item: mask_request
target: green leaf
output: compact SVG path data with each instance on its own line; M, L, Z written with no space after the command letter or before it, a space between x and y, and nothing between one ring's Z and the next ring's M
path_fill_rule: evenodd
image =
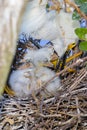
M75 9L72 16L73 21L74 20L80 20L81 18L77 11Z
M87 41L87 28L76 28L75 31L76 35L80 38L78 39L85 40Z
M82 5L83 3L87 2L87 0L74 0L77 5Z
M83 51L87 51L87 41L83 41L85 42L81 42L79 46L79 49Z

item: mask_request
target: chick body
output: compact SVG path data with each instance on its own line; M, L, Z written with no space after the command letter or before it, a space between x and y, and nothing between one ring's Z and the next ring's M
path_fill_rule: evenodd
M20 29L20 33L24 32L28 34L37 39L43 39L51 41L54 43L54 47L57 52L59 56L62 56L66 49L67 45L75 41L76 40L76 36L74 32L75 27L79 27L79 22L73 21L72 18L72 13L67 13L63 10L65 9L60 10L59 14L58 12L54 10L49 10L51 11L47 12L46 9L47 0L43 0L41 4L36 0L33 0L28 3L23 19L22 20L22 21Z
M55 76L55 72L53 72L53 71L49 69L44 67L37 68L33 67L35 68L21 70L17 70L13 72L12 73L10 77L9 83L12 89L15 93L16 96L20 97L24 97L28 96L34 92L37 93L37 90L43 86L44 84L45 83L51 78L54 76ZM58 89L60 85L60 80L61 79L57 78L55 79L47 85L43 91L41 91L41 95L45 97L50 96L52 96L56 94Z
M51 57L53 54L53 48L42 48L38 50L28 50L24 57L25 61L30 61L31 64L29 68L23 69L16 70L11 73L9 80L9 85L10 85L12 90L14 91L16 96L24 97L29 96L33 92L37 93L37 90L43 86L48 80L54 76L55 76L55 72L54 72L48 68L42 66L42 64L50 61ZM60 80L57 76L57 78L53 80L47 85L43 91L41 91L41 95L45 97L54 95L56 94L58 89L60 86Z
M62 10L61 9L59 13L54 10L47 12L46 9L47 0L42 0L42 2L40 5L37 0L30 0L28 4L21 24L20 33L24 32L24 33L28 34L37 39L44 39L53 42L53 46L56 51L60 57L62 56L65 51L68 44L75 41L76 40L76 36L74 33L74 29L76 27L80 25L77 23L74 24L72 20L72 14L69 14L65 12ZM49 61L51 56L53 53L53 49L46 48L41 50L31 51L29 50L26 54L24 58L26 60L30 60L33 64L34 65L32 69L28 68L23 70L17 70L11 74L9 81L9 83L11 87L16 93L17 96L27 96L32 93L32 92L37 90L38 86L39 88L51 78L54 76L55 76L55 72L47 68L40 66L39 63L43 63L47 60ZM41 94L45 96L50 95L48 96L55 95L55 94L60 87L61 86L59 77L58 77L55 79L46 86L46 88ZM29 78L24 76L26 72L29 77Z
M51 58L52 54L53 56L54 50L53 48L49 48L45 47L46 48L42 48L37 50L28 50L24 57L25 60L28 61L32 62L33 64L34 65L38 67L40 67L40 65L46 62L49 62Z

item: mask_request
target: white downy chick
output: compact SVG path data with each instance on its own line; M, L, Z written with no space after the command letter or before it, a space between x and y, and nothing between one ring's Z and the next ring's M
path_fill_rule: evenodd
M48 68L44 67L42 67L42 64L48 61L50 61L51 57L52 56L54 51L53 48L49 48L45 47L37 50L27 50L27 52L24 57L25 61L31 61L29 62L34 64L31 64L29 68L25 69L16 70L11 73L9 81L9 84L14 91L16 95L17 96L24 97L29 96L29 95L33 93L31 92L36 92L37 89L42 87L44 83L45 83L51 78L54 76L55 76L55 72L54 72ZM45 91L41 91L41 95L45 97L50 96L51 96L57 93L57 91L60 86L60 80L61 79L57 78L52 81L52 82L48 84L44 90Z
M74 33L75 24L73 24L72 18L72 14L69 14L63 11L62 9L59 13L53 10L47 12L46 9L47 0L42 0L42 2L39 6L39 2L36 0L30 0L27 6L24 16L22 20L21 28L20 29L20 33L22 33L23 32L28 34L37 39L43 39L48 40L53 42L54 46L54 48L60 57L63 55L68 44L75 41L76 37L76 36ZM48 48L44 48L37 51L38 52L30 51L26 54L24 58L27 60L31 60L34 63L35 67L31 69L33 70L27 69L21 70L17 70L13 72L12 73L9 80L9 83L11 87L16 93L17 96L27 96L33 92L31 91L36 91L38 87L41 87L43 83L47 82L47 81L55 75L55 72L47 68L38 66L38 62L42 62L42 64L45 60L45 59L49 60L52 53L52 49L51 52L51 54ZM42 95L46 95L45 96L52 94L55 95L55 94L61 85L60 84L60 79L58 78L55 79L50 83L42 93ZM25 74L28 70L29 79L25 77Z
M48 81L48 80L54 76L55 76L55 72L54 72L51 70L45 67L42 67L42 64L48 61L50 61L51 57L52 56L54 51L53 48L47 48L46 47L36 50L27 50L27 52L24 57L25 61L30 61L30 63L32 63L29 68L25 69L16 70L11 73L9 80L9 84L14 91L17 97L18 96L22 97L29 96L33 91L36 92L36 90L42 86L44 86L42 85ZM55 95L53 94L57 92L57 91L60 86L60 80L61 79L58 78L54 79L51 83L47 85L45 90L42 92L40 93L45 97Z
M68 44L75 42L76 38L76 36L74 32L75 27L77 27L79 26L79 22L75 21L72 20L72 13L66 13L64 9L61 9L59 13L57 11L53 10L47 11L46 9L46 5L48 1L48 0L42 0L42 2L43 3L39 4L39 0L33 0L28 3L23 19L22 20L22 21L20 29L20 33L22 33L23 32L28 34L37 39L43 39L47 40L52 41L54 45L54 49L55 49L59 56L62 56L66 49ZM61 2L59 3L63 4L63 0L62 3ZM49 0L50 1L52 0Z
M9 85L10 85L12 90L14 91L16 96L21 97L25 97L30 94L31 94L33 89L34 89L32 84L32 89L31 86L32 83L31 82L31 77L35 78L33 76L32 68L28 68L30 69L18 70L16 70L11 73L9 80Z
M36 81L39 81L40 85L38 85L41 89L41 85L42 86L49 80L53 77L55 76L55 72L54 72L48 68L43 67L39 67L41 68L36 69L36 74L35 72L36 77L38 80ZM61 89L61 86L59 77L54 78L46 87L45 87L43 91L41 91L41 95L45 97L53 96L57 94L58 90Z
M39 66L44 63L47 62L49 62L51 58L51 56L52 56L54 51L53 48L49 48L45 47L37 50L27 50L27 52L24 57L25 61L30 61L30 62L34 64L32 65Z
M53 72L53 71L49 69L44 67L37 68L33 67L35 68L31 68L22 70L17 70L13 72L12 73L9 80L9 83L12 89L15 93L16 96L20 97L24 97L29 96L33 92L37 93L37 90L43 86L43 84L47 82L48 80L54 76L55 76L55 72ZM41 91L41 95L45 97L46 98L48 96L52 96L56 94L57 94L58 90L60 86L60 81L58 77L56 78L49 83L43 91Z

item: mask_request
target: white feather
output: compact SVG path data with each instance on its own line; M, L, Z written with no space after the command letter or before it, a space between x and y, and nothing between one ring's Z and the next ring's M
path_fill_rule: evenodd
M43 84L47 82L48 80L54 76L55 76L55 72L54 72L49 69L44 67L39 67L41 68L34 68L21 70L17 70L13 72L12 73L9 80L9 83L12 89L15 92L16 96L23 97L28 96L34 92L36 93L39 87L40 88L41 88ZM60 80L61 79L57 78L55 79L47 85L45 89L41 93L44 97L55 95L53 94L57 93L58 90L60 86ZM47 90L47 94L46 92Z
M45 48L47 47L36 50L28 50L25 56L24 57L25 60L27 61L27 60L32 62L33 64L37 66L38 65L41 63L43 63L47 61L50 61L51 57L53 54L53 48Z
M23 32L28 34L37 39L43 39L48 40L53 42L54 49L55 49L59 56L62 56L66 49L67 45L75 41L76 40L76 36L74 32L75 27L79 27L79 23L74 23L72 20L72 14L69 14L63 11L62 9L59 14L58 12L52 10L48 12L47 13L46 8L47 0L42 0L42 4L41 2L40 6L37 0L31 0L33 1L29 1L21 24L20 33L22 33ZM47 60L49 61L51 56L53 53L53 49L45 48L43 48L39 50L29 50L26 54L24 58L25 60L29 60L34 63L35 66L33 68L29 68L22 70L17 70L13 72L12 73L9 80L9 83L11 87L16 93L17 96L27 96L38 89L39 86L39 88L51 78L54 76L55 76L55 72L54 72L47 68L39 66L39 63L43 63ZM42 93L42 95L48 96L51 95L55 95L55 94L60 87L60 85L61 87L60 80L58 77L48 84ZM25 75L25 74L30 77L26 79Z
M20 29L20 33L24 32L29 34L33 37L37 39L37 38L41 39L45 39L53 42L54 43L54 47L56 50L59 56L62 56L63 52L64 53L67 46L69 44L76 41L76 36L74 32L75 27L79 27L79 22L73 21L72 18L72 13L67 13L62 9L59 13L53 10L52 10L48 12L47 13L46 8L47 0L43 0L43 2L40 6L37 0L32 0L32 1L28 3L27 8L25 12L24 17L23 17Z

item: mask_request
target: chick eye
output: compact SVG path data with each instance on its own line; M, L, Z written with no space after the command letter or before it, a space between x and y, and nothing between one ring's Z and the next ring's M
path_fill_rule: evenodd
M48 3L46 5L46 9L50 7Z
M47 3L46 6L46 11L49 12L50 5Z
M49 12L50 11L50 7L53 6L53 2L51 0L47 2L46 7L46 11Z

